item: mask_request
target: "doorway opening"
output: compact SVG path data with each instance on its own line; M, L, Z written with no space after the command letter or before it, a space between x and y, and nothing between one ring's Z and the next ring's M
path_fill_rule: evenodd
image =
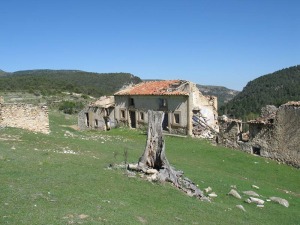
M169 123L168 114L166 111L164 114L163 122L162 123L162 127L164 131L169 131L168 124Z
M85 113L85 123L88 128L89 126L89 114L87 113Z
M136 128L136 115L135 111L129 111L130 120L130 124L131 128Z

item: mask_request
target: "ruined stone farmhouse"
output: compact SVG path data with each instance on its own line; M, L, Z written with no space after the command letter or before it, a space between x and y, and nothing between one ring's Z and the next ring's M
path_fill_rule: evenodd
M20 128L28 130L35 132L39 132L43 133L48 134L50 133L49 124L48 110L47 106L37 106L29 104L19 103L5 103L1 97L0 102L0 127L11 127Z
M218 130L217 113L217 99L213 96L204 96L193 83L181 80L167 80L165 81L154 81L144 82L121 90L114 94L114 99L110 97L111 102L107 105L103 103L104 99L100 99L98 104L94 103L88 106L79 114L78 123L80 129L99 129L106 130L107 122L105 118L109 118L110 127L125 125L134 128L142 128L148 125L148 110L160 111L164 111L163 127L164 131L172 134L191 135L212 138Z
M114 127L115 127L114 108L115 103L114 102L114 97L112 96L104 96L102 97L96 101L86 106L84 109L79 112L78 117L78 126L80 130L94 129L101 130L109 130Z
M277 108L274 106L267 106L262 109L262 112L260 117L254 120L248 121L249 127L249 131L245 133L242 132L242 121L238 120L229 119L225 117L219 117L220 128L220 132L218 139L219 144L226 145L226 146L240 149L249 153L258 155L269 158L292 165L296 167L300 167L300 102L289 102Z

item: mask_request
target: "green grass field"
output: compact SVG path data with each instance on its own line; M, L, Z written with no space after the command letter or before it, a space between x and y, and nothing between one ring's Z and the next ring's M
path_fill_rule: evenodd
M70 128L78 122L74 116L66 116L59 112L51 111L50 116L51 135L36 134L18 129L8 128L0 129L0 224L135 224L273 224L300 224L300 171L292 167L278 164L274 161L254 156L235 150L212 146L206 141L197 139L173 137L166 137L166 152L168 160L176 169L184 171L186 176L199 185L200 190L210 186L218 196L209 203L192 198L174 188L168 183L163 184L151 183L138 177L127 177L123 169L107 169L109 164L121 164L124 160L124 151L128 151L128 162L136 162L143 152L146 141L146 135L139 131L122 128L112 130L108 132L96 132L92 131L80 132ZM264 200L272 196L282 197L288 200L291 205L287 208L272 202L265 202L265 208L259 208L252 204L248 204L243 201L247 198L241 191L253 190L260 194ZM235 185L244 199L240 200L227 195L231 185ZM239 204L244 205L246 213L235 207ZM258 185L260 190L254 190L251 185Z

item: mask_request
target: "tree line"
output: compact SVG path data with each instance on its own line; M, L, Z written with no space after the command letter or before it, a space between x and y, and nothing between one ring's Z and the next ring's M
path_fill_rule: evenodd
M129 73L93 73L75 70L29 70L25 71L19 71L11 73L2 73L0 77L0 91L25 91L45 95L53 95L64 91L71 92L80 93L97 97L105 95L110 95L117 91L124 85L132 83L135 84L141 82L141 79Z
M219 114L226 114L232 117L241 119L246 120L253 119L259 116L261 108L267 105L272 105L279 106L289 101L300 101L300 65L287 68L277 71L273 73L262 76L254 80L249 82L243 90L239 94L226 104L220 107Z

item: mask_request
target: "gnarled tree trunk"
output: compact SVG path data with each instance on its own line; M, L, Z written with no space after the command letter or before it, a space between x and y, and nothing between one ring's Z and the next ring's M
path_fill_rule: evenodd
M164 117L164 112L158 111L154 111L148 110L148 130L146 146L143 154L139 160L137 169L144 172L150 169L156 169L158 172L157 176L158 180L162 182L166 181L171 182L175 186L180 189L187 193L188 195L197 197L204 200L208 200L203 194L201 190L190 180L182 176L184 172L180 171L176 171L173 167L171 167L166 157L165 152L165 144L162 133L162 120Z

